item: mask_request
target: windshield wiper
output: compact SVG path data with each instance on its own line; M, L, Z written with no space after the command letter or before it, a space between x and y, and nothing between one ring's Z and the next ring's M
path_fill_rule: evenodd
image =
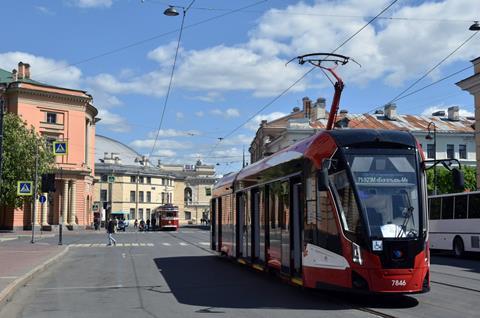
M399 232L397 236L398 239L401 235L403 231L408 238L408 234L406 230L410 219L412 219L412 223L415 228L414 218L412 217L413 215L414 208L411 203L410 197L407 191L406 190L402 190L399 192L405 196L408 203L408 207L406 207L402 213L402 215L404 218L403 223Z

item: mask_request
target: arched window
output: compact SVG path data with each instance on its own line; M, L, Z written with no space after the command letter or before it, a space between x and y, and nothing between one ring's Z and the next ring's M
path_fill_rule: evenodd
M192 202L192 189L190 187L186 187L184 191L184 200L186 205L191 204Z

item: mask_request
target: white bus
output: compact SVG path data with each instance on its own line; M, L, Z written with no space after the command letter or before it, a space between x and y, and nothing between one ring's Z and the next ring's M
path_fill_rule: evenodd
M455 256L460 257L466 252L480 252L480 191L429 196L429 200L430 236L429 240L431 249L436 249L453 251Z

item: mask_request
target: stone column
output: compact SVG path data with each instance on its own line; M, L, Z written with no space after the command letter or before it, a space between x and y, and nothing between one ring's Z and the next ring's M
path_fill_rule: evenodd
M67 218L68 212L68 180L63 180L63 184L62 201L62 206L61 217L64 219L59 221L65 223L67 222L66 216Z
M48 225L48 209L47 209L49 202L48 197L48 193L44 193L41 195L44 195L47 199L47 201L45 203L41 204L41 225L44 226Z
M68 224L71 225L75 225L76 223L76 182L75 180L71 180L70 183L71 184L70 191L70 210Z

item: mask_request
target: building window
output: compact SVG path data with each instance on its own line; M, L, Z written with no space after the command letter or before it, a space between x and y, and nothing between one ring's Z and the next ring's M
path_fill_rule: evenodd
M151 192L149 191L147 191L146 196L148 204L149 203L151 202Z
M151 209L147 208L146 211L146 217L147 219L151 219Z
M185 211L185 220L191 220L191 212L187 211Z
M167 193L167 199L168 203L172 203L172 193Z
M139 202L144 202L144 193L145 192L141 191L139 193Z
M151 177L146 177L147 184L151 184Z
M136 181L136 177L135 176L131 176L130 178L130 182L133 183L137 182Z
M163 177L161 180L161 185L165 185L165 180Z
M185 187L184 194L184 201L186 205L191 204L192 202L192 189L188 187L186 189Z
M130 208L129 217L130 220L134 220L135 218L135 208Z
M211 188L205 188L205 192L206 196L211 196Z
M57 122L57 114L55 113L47 112L47 123L56 124Z
M165 194L167 193L163 192L161 194L161 203L164 204L165 204Z
M100 190L100 201L107 201L107 190Z
M135 202L136 200L136 196L135 191L130 191L130 202Z
M144 219L143 212L143 208L139 208L138 210L139 214L139 218L142 219Z
M144 183L144 178L145 177L141 176L139 178L139 183Z
M427 144L427 158L434 158L435 156L434 145L432 144Z
M459 147L459 158L462 159L467 159L467 148L465 144L460 144Z
M108 175L102 175L101 178L102 183L103 182L107 182L108 180Z
M455 157L454 149L454 145L452 144L447 144L447 158L450 159L454 159Z

